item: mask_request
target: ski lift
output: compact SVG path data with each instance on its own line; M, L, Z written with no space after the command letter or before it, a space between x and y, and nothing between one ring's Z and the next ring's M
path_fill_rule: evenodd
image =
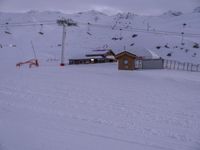
M9 29L7 25L10 23L6 22L5 24L6 24L5 28L6 28L4 32L6 34L11 34L11 31L10 33Z
M40 24L40 31L38 32L40 35L44 35L44 32L42 32L43 30L43 24Z
M89 32L87 32L88 35L93 35Z
M90 26L91 24L89 22L87 23L88 27L87 31L90 32Z
M103 45L103 49L108 49L109 45L108 47L108 44L104 44L106 45Z
M123 29L121 28L120 28L120 37L122 37L122 33Z
M184 29L185 26L186 27L187 24L185 23L182 24Z
M88 24L87 29L87 33L88 35L92 35L90 32L90 25L91 25L88 21L87 26Z
M122 34L123 30L124 29L120 28L119 38L117 39L122 40L123 38Z

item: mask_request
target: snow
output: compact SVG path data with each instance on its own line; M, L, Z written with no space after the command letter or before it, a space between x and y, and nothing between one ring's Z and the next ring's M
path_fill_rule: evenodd
M163 13L163 16L168 16L173 17L182 15L183 13L179 11L170 11Z
M200 43L199 38L200 34L199 30L200 26L200 13L193 13L183 14L179 16L140 16L133 13L124 13L112 16L108 16L99 12L95 11L82 12L80 13L67 15L59 12L53 12L47 11L43 12L31 11L27 13L0 13L0 23L4 24L7 22L11 24L20 22L29 23L33 22L38 24L42 21L51 21L56 22L57 19L65 17L66 18L71 18L78 22L78 27L67 28L67 34L66 49L67 47L66 59L76 58L80 56L85 56L88 50L95 49L103 49L105 45L116 53L123 51L125 46L127 51L134 51L142 53L146 49L165 59L170 59L182 62L188 62L196 64L200 64L200 48L193 48L194 43ZM30 55L25 48L30 49L30 41L32 40L37 50L38 57L42 55L42 58L47 60L52 57L59 60L60 56L58 52L61 48L58 44L61 44L62 28L57 25L47 25L44 24L42 29L40 25L17 27L1 27L0 30L1 45L5 48L11 44L15 44L17 52L25 56ZM185 32L183 41L185 44L181 46L181 32ZM176 32L176 34L170 34L162 31ZM4 31L8 31L12 33L11 35L5 34ZM171 57L166 56L169 53L173 53ZM37 34L42 30L44 35ZM168 44L170 48L164 48ZM162 47L158 50L156 47L158 46ZM147 31L147 27L149 24L149 31ZM182 27L185 22L186 26ZM89 21L90 25L86 25ZM113 40L114 37L118 40ZM197 55L194 57L194 52ZM99 26L95 26L96 23ZM135 37L132 35L138 35Z
M67 65L64 67L59 67L61 48L59 45L61 41L61 35L62 29L56 25L45 25L43 29L44 35L39 35L40 26L22 27L18 27L8 28L12 33L10 36L4 33L5 28L0 28L0 37L2 46L0 53L0 150L53 150L57 149L62 150L89 150L93 149L98 150L131 150L135 149L140 150L196 150L200 149L200 96L199 92L200 88L200 80L199 73L182 71L156 70L118 71L117 63L81 65ZM111 38L120 36L119 30L112 30L109 28L90 27L91 36L87 34L87 25L67 29L67 36L65 56L66 61L71 58L84 55L88 50L101 49L107 44L115 52L122 51L125 45L129 51L134 51L144 55L156 57L161 56L166 58L166 54L172 51L173 55L171 59L200 63L199 58L200 54L198 49L191 48L195 42L199 42L199 38L194 37L190 38L186 38L184 49L189 49L188 53L180 50L180 37L167 35L157 35L146 33L122 31L123 40L113 41ZM180 16L164 18L160 16L155 17L139 16L129 14L130 18L118 18L117 20L123 25L131 21L130 27L146 27L147 22L151 23L151 28L162 30L169 30L177 31L183 22L187 21L188 27L184 30L188 31L198 33L199 21L199 14L184 14ZM0 23L4 23L7 21L13 22L50 20L65 16L69 16L75 20L95 22L95 17L98 17L97 23L113 26L116 20L116 16L108 16L92 11L81 14L66 15L58 12L36 12L32 11L24 14L13 14L1 13ZM40 67L30 69L25 65L19 68L14 67L17 62L33 58L33 53L31 47L30 40L34 43L35 50L39 61ZM194 58L191 55L196 52L198 57ZM134 33L138 33L138 37L132 38ZM156 49L156 46L161 46L160 50ZM132 43L136 44L133 46L128 46ZM8 45L16 45L16 47L11 47ZM166 48L166 43L170 48ZM178 48L172 48L178 45Z
M200 7L196 7L193 12L196 13L200 13Z
M21 68L4 68L0 76L0 112L0 134L0 140L2 149L14 149L18 150L29 149L84 149L150 149L154 150L159 149L174 149L191 150L200 148L199 137L200 113L199 109L200 105L199 101L200 97L199 93L200 82L199 73L181 72L165 70L139 71L128 72L122 71L117 71L117 64L102 64L98 65L83 65L67 66L63 69L56 66L45 66L33 69Z

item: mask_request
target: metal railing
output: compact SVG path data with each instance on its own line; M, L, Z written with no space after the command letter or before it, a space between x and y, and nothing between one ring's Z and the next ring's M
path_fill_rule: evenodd
M174 60L164 60L164 69L179 70L187 71L196 72L200 72L200 64L196 64L185 62L181 62Z

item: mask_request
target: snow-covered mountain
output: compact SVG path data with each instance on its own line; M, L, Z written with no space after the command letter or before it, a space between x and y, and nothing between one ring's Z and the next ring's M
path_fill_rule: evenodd
M200 19L199 6L191 13L185 14L175 11L170 11L159 16L140 16L133 13L120 13L114 16L110 16L94 10L85 12L81 12L73 14L64 14L60 12L54 12L48 11L42 12L34 11L30 11L26 13L0 13L0 22L1 26L0 35L0 39L1 51L8 49L16 52L15 61L22 59L30 58L32 54L31 49L30 41L33 41L39 59L46 60L50 58L60 59L60 55L62 31L62 28L56 24L56 20L62 18L71 18L78 22L78 27L67 28L66 52L65 55L66 59L85 56L85 51L108 47L112 49L116 54L126 48L126 50L134 51L143 50L144 49L149 50L166 59L171 59L185 62L200 63L200 50L199 46L200 40L200 34L199 30L200 26ZM39 32L45 33L40 35ZM14 45L14 48L9 46ZM181 32L183 34L183 40Z
M200 13L192 13L173 16L169 15L151 16L140 16L133 13L123 13L111 16L94 11L83 12L69 15L58 12L45 11L45 12L30 11L26 13L0 13L0 150L125 150L200 150L200 93L200 79L199 72L175 71L165 69L155 70L118 71L116 63L81 65L72 65L60 66L62 27L57 25L56 20L60 18L71 18L79 23L77 27L68 27L67 32L65 58L83 57L87 52L95 49L110 48L116 53L125 49L135 52L139 55L147 55L151 53L167 59L173 59L186 62L200 63L199 35L200 21ZM16 63L33 58L34 56L31 45L31 40L34 46L40 67L28 69L28 64L21 67L15 67ZM181 32L185 33L182 42Z

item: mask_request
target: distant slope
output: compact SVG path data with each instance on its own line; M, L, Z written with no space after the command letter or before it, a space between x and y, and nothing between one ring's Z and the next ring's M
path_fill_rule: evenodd
M88 50L103 48L105 47L113 49L113 51L117 53L126 48L126 50L140 50L147 49L166 59L171 59L183 62L191 62L200 64L200 50L199 46L200 40L200 34L199 30L200 26L200 14L196 8L193 13L185 14L170 11L160 16L139 16L132 13L126 13L109 16L100 12L94 11L82 12L75 14L68 15L58 12L45 11L45 12L30 11L26 13L0 13L0 25L1 23L0 32L0 51L2 58L6 54L9 56L15 54L15 59L11 59L15 61L27 59L32 57L32 52L30 42L32 40L37 51L37 55L40 59L45 61L49 59L60 59L60 49L62 29L56 24L56 20L63 17L67 18L71 18L78 22L80 26L67 29L67 38L66 51L65 55L66 59L77 57L83 57ZM184 32L183 44L182 44L181 32ZM42 36L39 32L45 33Z

